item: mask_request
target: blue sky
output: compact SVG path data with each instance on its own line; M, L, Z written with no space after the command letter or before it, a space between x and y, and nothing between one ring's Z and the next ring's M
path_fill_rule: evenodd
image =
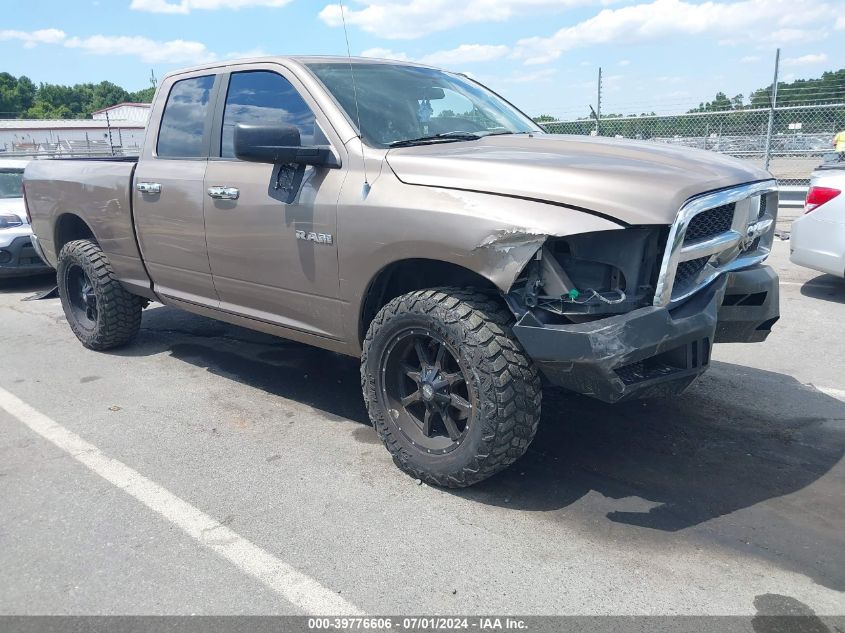
M352 53L415 60L471 74L534 115L546 113L565 118L584 115L595 101L597 68L604 67L604 112L682 111L712 97L717 90L744 95L771 82L775 47L782 47L782 78L812 77L845 66L845 0L740 0L701 2L694 0L346 0L344 4ZM46 82L65 83L112 81L131 90L148 86L151 68L159 78L169 70L210 60L257 54L346 54L338 4L325 0L32 0L4 3L0 25L0 70Z

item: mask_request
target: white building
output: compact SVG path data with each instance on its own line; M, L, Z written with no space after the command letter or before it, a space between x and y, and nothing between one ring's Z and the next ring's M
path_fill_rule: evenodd
M0 119L0 155L25 154L61 155L95 153L118 153L137 154L142 144L150 108L150 104L122 103L93 113L92 119L71 119L59 120L37 119Z
M145 125L149 117L151 106L149 103L140 103L124 102L93 112L91 117L95 120L101 120L120 121L131 121L143 123Z

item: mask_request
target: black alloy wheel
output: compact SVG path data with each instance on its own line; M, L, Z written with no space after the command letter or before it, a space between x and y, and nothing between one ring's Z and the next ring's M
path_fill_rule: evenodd
M412 328L397 334L383 355L382 365L384 377L382 384L382 396L387 404L398 428L413 445L431 454L443 454L457 448L466 437L473 409L472 400L464 373L456 354L443 339L431 332Z

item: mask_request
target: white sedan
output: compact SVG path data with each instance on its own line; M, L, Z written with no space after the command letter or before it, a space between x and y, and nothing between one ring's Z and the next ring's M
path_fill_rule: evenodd
M845 277L845 163L838 165L821 168L813 173L805 204L805 214L793 222L790 240L791 260L794 264L840 277Z
M22 181L24 169L28 160L0 159L0 279L10 277L45 273L52 270L38 255L32 245L32 231L27 218L22 192Z

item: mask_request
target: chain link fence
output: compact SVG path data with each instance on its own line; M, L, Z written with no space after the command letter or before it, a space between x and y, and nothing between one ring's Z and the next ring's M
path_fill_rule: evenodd
M24 158L28 159L47 158L103 157L136 156L141 152L139 144L123 145L118 145L105 140L92 140L88 141L67 140L53 142L31 143L6 143L4 147L0 147L0 158Z
M806 186L813 169L826 160L833 159L833 138L837 132L845 130L845 103L769 108L745 109L666 115L638 115L604 118L589 118L544 122L540 123L548 132L564 134L593 135L643 140L652 142L713 151L750 161L769 169L782 185ZM771 134L768 126L772 118Z

